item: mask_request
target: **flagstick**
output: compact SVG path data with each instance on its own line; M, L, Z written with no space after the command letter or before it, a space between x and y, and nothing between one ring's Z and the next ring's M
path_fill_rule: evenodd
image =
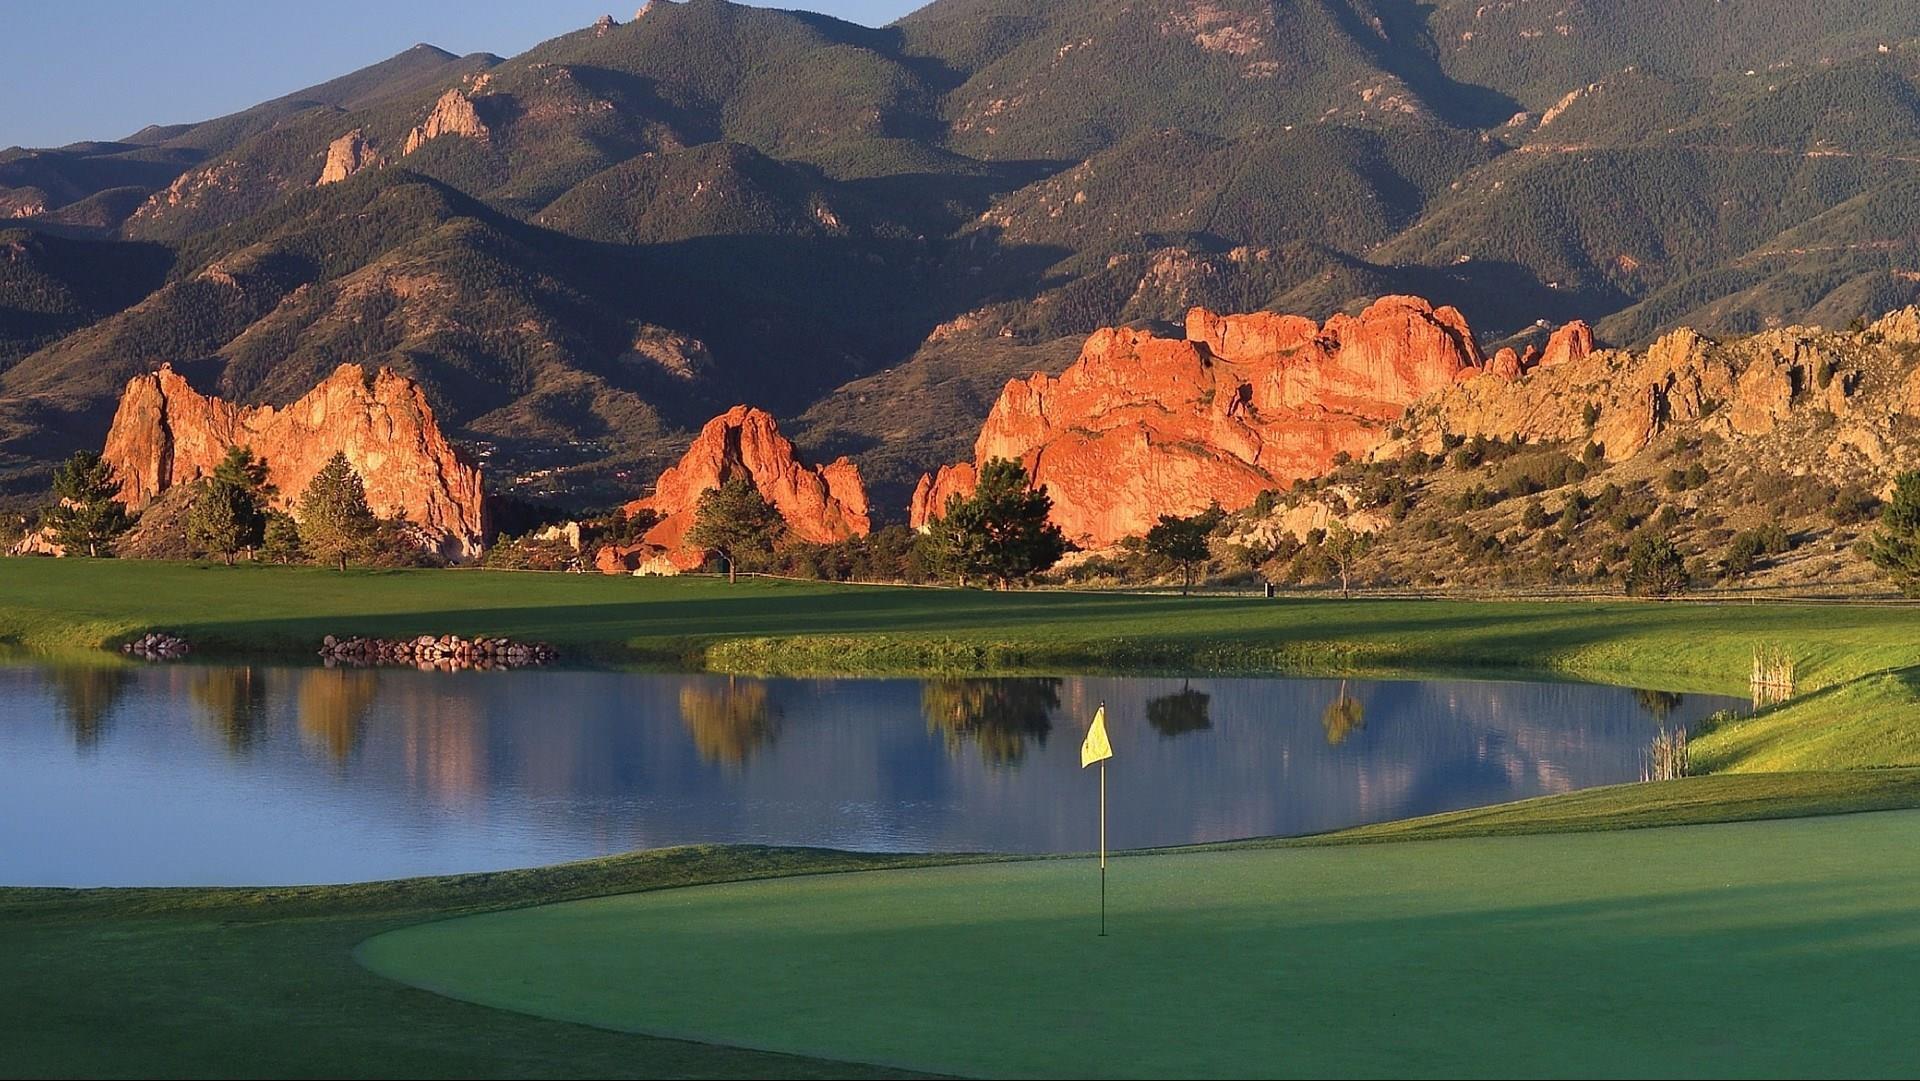
M1100 764L1100 813L1099 834L1100 856L1100 926L1099 937L1106 937L1106 888L1107 866L1106 821L1106 766L1104 760Z

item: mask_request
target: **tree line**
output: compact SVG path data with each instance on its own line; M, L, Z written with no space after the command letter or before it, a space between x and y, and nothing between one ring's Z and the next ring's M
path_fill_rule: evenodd
M279 492L269 479L268 464L247 447L232 446L211 474L193 482L178 542L185 547L182 555L219 558L230 566L241 555L280 563L311 562L335 565L341 570L358 560L391 562L416 550L403 521L381 519L368 504L363 480L343 453L335 453L303 489L290 512L274 509ZM120 500L120 482L111 464L95 451L80 451L55 470L50 502L39 514L39 525L64 554L96 558L114 555L117 544L141 522Z

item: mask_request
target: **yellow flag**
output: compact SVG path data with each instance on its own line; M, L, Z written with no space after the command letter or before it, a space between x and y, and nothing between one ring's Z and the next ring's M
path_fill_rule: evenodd
M1093 722L1081 748L1081 762L1083 768L1113 756L1106 729L1104 705L1097 709Z

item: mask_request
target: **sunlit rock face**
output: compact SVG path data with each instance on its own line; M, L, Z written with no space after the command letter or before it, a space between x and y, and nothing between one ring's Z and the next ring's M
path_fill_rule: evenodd
M210 476L231 446L246 446L266 461L278 508L297 513L297 499L330 457L342 452L364 482L368 503L377 515L412 522L423 542L452 559L478 555L484 540L484 489L480 471L445 438L419 385L389 369L381 369L370 379L363 368L348 363L291 405L246 407L197 392L170 365L127 382L102 453L119 480L121 501L137 511L171 488Z
M751 479L764 498L778 511L795 537L817 543L831 543L869 534L871 527L867 497L858 467L845 456L823 467L804 464L770 413L741 404L707 422L679 462L662 473L651 496L627 504L627 512L652 511L661 519L643 538L644 546L664 555L672 565L685 570L702 564L706 553L688 541L701 494L742 475ZM600 568L615 573L643 569L649 556L638 546L602 559Z
M1215 502L1231 510L1244 506L1259 493L1326 471L1341 452L1359 457L1371 449L1409 404L1486 368L1463 315L1414 297L1390 296L1376 301L1358 316L1337 315L1321 325L1300 316L1272 313L1221 315L1199 307L1188 312L1185 338L1162 337L1146 329L1106 328L1090 336L1076 362L1057 377L1041 374L1007 384L976 441L974 466L950 466L922 479L909 514L916 528L939 516L951 495L971 492L976 466L998 456L1021 461L1054 500L1054 520L1077 544L1100 547L1148 530L1161 514L1195 514Z

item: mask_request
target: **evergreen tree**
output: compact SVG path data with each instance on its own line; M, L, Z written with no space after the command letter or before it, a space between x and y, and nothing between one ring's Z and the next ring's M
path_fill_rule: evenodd
M1880 527L1864 544L1867 555L1907 597L1920 597L1920 472L1904 472L1897 477L1893 496L1882 512Z
M1628 562L1623 582L1626 592L1631 595L1661 597L1680 592L1686 588L1689 581L1684 558L1668 537L1643 532L1635 537L1628 551Z
M302 562L307 558L301 543L299 527L291 516L277 511L267 511L260 553L268 561L282 564Z
M1182 594L1186 595L1191 589L1194 565L1209 559L1208 537L1221 518L1215 509L1188 517L1162 515L1144 538L1147 552L1177 564L1183 572Z
M750 569L763 565L786 534L786 523L776 508L769 504L750 477L738 476L725 481L720 487L702 492L696 506L695 520L687 538L699 546L718 552L727 563L729 582L735 581L738 568L743 565Z
M189 544L195 551L219 554L231 566L237 551L255 549L263 543L266 523L265 505L274 490L267 480L266 463L253 455L248 448L232 447L211 476L201 483L188 513L187 534Z
M55 473L53 488L55 503L46 513L45 519L56 541L70 555L84 548L90 557L98 557L110 542L131 527L132 519L117 499L118 487L111 467L96 451L79 451L63 463Z
M975 493L970 497L951 496L944 517L933 524L928 535L939 567L964 585L969 578L987 578L1002 586L1026 579L1053 566L1066 551L1066 542L1059 528L1048 520L1053 502L1043 489L1032 487L1021 463L996 457L982 467Z
M344 572L349 559L364 552L376 533L378 523L367 503L363 481L342 453L336 453L311 480L299 502L299 538L302 547L313 559L336 563Z

